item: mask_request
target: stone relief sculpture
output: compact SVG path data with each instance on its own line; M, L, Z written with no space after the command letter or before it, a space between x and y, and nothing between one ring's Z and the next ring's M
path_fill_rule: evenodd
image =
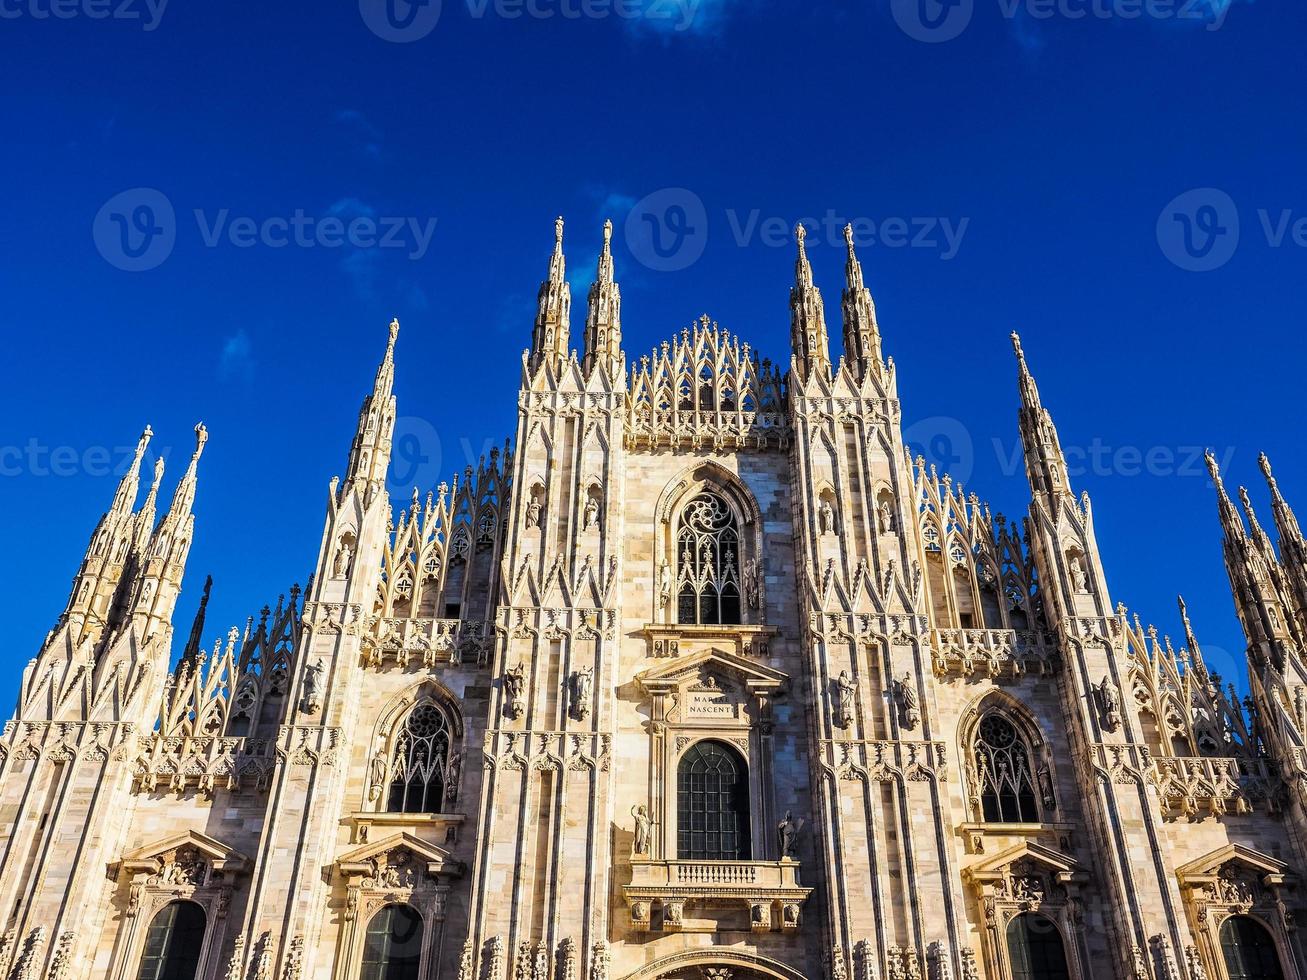
M586 502L583 515L583 530L599 529L600 513L600 506L598 501L591 495Z
M820 534L824 536L836 533L836 524L834 508L829 501L823 500L819 507L819 526Z
M659 567L658 586L659 604L663 607L669 606L672 599L672 575L670 563L664 559Z

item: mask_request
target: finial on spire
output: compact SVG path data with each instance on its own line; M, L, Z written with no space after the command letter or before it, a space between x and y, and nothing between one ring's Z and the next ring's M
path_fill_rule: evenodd
M807 235L807 231L806 227L802 222L798 222L795 229L796 238L799 248L803 251Z
M613 224L611 219L606 219L604 223L603 230L604 247L606 251L609 248L611 241L613 229Z
M1019 334L1015 331L1011 331L1010 337L1015 354L1020 364L1025 368L1025 358Z
M854 241L854 234L852 224L850 223L844 227L844 238L850 255L853 255Z
M207 429L203 423L199 421L194 428L197 444L193 459L198 459L202 452L208 440L208 436Z
M564 218L561 216L557 216L555 223L556 250L561 250L563 240L564 224Z
M397 318L392 318L389 328L389 335L388 348L393 352L400 326L399 322Z
M1208 449L1204 455L1206 465L1212 480L1223 496L1225 492L1218 463L1212 450Z
M154 469L154 476L151 491L152 493L157 492L164 474L165 462L162 457L158 457L155 462Z

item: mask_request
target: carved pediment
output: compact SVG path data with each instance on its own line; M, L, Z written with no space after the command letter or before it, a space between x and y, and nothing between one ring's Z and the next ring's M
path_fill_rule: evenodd
M1010 875L1015 871L1035 871L1066 881L1087 879L1087 874L1080 862L1071 856L1034 841L1027 840L966 868L963 875L976 883L996 881Z
M1238 867L1260 876L1273 875L1282 881L1292 877L1288 865L1270 856L1238 843L1233 843L1218 849L1177 869L1177 875L1183 882L1219 875L1222 871Z
M407 832L402 832L360 846L341 855L336 862L336 870L344 878L362 883L364 887L383 888L413 886L420 871L431 877L461 877L465 869L463 863L456 860L444 849Z
M198 886L208 883L210 877L224 877L248 872L251 866L250 859L221 842L191 829L128 852L121 860L108 866L109 876L115 877L124 872L130 875L143 875L159 884L190 884Z
M707 685L762 694L772 694L787 687L789 677L783 672L733 653L718 649L711 649L675 659L637 675L637 680L648 693L665 693L682 689L701 689Z

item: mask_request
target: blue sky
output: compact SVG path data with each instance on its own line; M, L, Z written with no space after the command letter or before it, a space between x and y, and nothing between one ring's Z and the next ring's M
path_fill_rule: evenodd
M1303 3L1137 0L871 0L863 3L691 0L445 0L438 9L382 0L271 3L57 0L0 0L6 205L0 259L8 369L0 477L7 557L0 570L7 633L0 701L12 703L20 671L58 615L88 534L111 496L122 454L148 421L176 482L201 418L210 429L197 502L198 530L177 628L184 638L206 571L215 575L209 641L311 572L329 478L343 469L357 411L393 316L402 319L397 384L404 483L436 484L512 433L519 369L557 213L565 216L577 335L604 218L613 218L627 352L634 359L705 311L769 356L787 361L792 245L775 231L812 218L811 255L837 338L842 218L855 219L888 353L897 359L908 435L1001 511L1020 515L1029 500L1017 452L1015 371L1007 334L1017 328L1067 447L1080 454L1076 486L1091 491L1112 594L1175 635L1175 594L1183 592L1214 669L1229 673L1243 646L1224 577L1213 494L1197 453L1211 445L1268 514L1255 456L1269 452L1286 493L1307 507L1307 464L1298 456L1304 286L1307 138L1301 123Z

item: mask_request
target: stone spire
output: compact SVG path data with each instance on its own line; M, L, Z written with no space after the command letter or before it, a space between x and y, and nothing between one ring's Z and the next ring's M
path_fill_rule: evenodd
M1206 464L1217 493L1219 514L1221 521L1227 549L1236 548L1241 555L1247 543L1246 530L1242 520L1229 497L1223 482L1214 454L1209 450L1205 455Z
M207 575L199 605L192 626L190 634L181 658L181 663L194 665L200 654L202 642L202 635L205 623L207 607L210 599L213 582L212 575Z
M613 226L611 220L606 220L603 229L603 247L598 260L596 278L589 291L587 316L584 341L584 366L587 376L597 364L606 368L612 378L619 378L625 362L625 356L621 348L620 288L615 280L611 244Z
M1042 405L1036 384L1027 364L1019 335L1013 331L1011 338L1019 369L1019 388L1022 402L1019 414L1019 425L1029 482L1033 494L1072 498L1073 494L1067 476L1066 461L1061 449L1057 431L1049 413Z
M363 400L355 437L352 445L344 489L376 490L384 487L390 460L396 408L393 392L394 372L394 351L399 329L399 320L393 319L389 326L387 348L377 371L373 389Z
M570 313L571 298L570 287L565 278L565 261L563 251L563 217L558 217L555 224L555 243L549 266L548 277L542 282L538 295L538 311L533 332L530 362L534 368L548 360L563 361L569 357Z
M881 343L874 302L864 282L862 266L855 253L852 225L845 225L844 234L847 248L846 271L846 286L842 295L844 353L846 362L859 382L869 373L879 373L881 369Z
M1281 564L1288 578L1300 612L1307 621L1307 545L1295 514L1283 496L1272 471L1270 462L1265 453L1259 455L1259 463L1271 493L1273 516L1277 531Z
M168 511L158 523L143 550L135 580L132 584L131 618L142 638L146 639L160 630L170 633L172 613L181 590L186 562L193 539L195 518L193 508L198 481L198 465L208 440L207 430L202 422L195 426L196 446L186 471L177 485Z
M157 490L161 461L156 463L156 480L142 512L146 516L144 521L132 512L139 492L140 473L143 457L153 435L152 429L147 425L139 438L132 462L116 488L109 510L103 514L96 526L74 580L68 603L60 623L68 622L76 627L74 641L81 640L83 626L96 634L109 624L121 602L117 600L124 572L135 560L137 552L153 523L153 500Z
M814 284L812 269L807 256L805 244L807 229L801 223L796 227L797 255L795 267L795 282L790 295L792 348L798 373L805 382L813 373L820 373L829 379L830 373L829 345L824 312L824 306L820 291Z

